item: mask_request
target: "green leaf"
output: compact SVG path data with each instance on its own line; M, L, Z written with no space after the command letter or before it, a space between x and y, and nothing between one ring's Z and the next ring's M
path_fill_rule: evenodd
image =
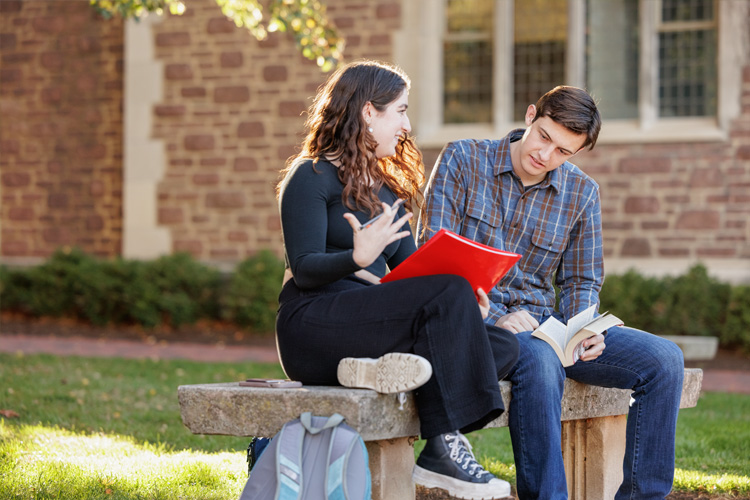
M343 41L328 20L324 4L316 0L272 0L269 6L268 22L264 18L263 7L258 0L214 0L224 15L232 20L236 26L246 28L258 41L267 38L269 32L286 32L290 26L295 35L295 42L304 57L315 61L322 71L328 72L342 62ZM161 16L166 8L172 15L181 15L187 10L183 0L90 0L92 8L105 19L109 19L117 15L125 19L132 18L136 20L150 12Z

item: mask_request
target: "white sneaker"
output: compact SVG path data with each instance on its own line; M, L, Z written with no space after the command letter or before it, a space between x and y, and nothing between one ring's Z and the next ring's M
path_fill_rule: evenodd
M377 392L386 394L404 392L413 390L425 384L430 378L432 374L432 367L428 360L415 354L395 352L387 354L377 359L367 358L344 358L339 363L337 373L338 380L341 385L346 387L371 389Z

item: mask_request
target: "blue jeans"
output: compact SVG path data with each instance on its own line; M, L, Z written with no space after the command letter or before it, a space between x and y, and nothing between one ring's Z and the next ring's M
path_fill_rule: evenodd
M520 345L519 360L508 377L512 384L512 399L509 410L509 424L517 472L517 487L520 500L533 499L557 500L568 498L561 448L561 402L565 377L596 386L632 389L634 400L627 415L626 449L623 467L623 480L615 499L664 499L671 489L674 475L674 448L676 425L683 380L683 358L681 350L672 342L642 331L625 327L616 327L609 330L605 338L606 347L598 359L563 368L551 347L544 341L531 337L531 331L517 334Z

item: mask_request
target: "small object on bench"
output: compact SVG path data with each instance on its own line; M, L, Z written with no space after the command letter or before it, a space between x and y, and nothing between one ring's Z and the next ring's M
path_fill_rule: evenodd
M413 444L419 433L419 422L412 394L408 394L404 410L399 412L396 394L379 394L369 390L316 386L287 389L241 387L235 382L212 384L179 386L178 394L183 422L192 433L243 436L271 436L276 434L284 423L306 411L322 414L341 413L348 424L359 432L367 446L373 485L373 500L398 498L406 500L416 498L411 476L414 460ZM570 500L612 498L621 481L626 419L632 391L586 385L566 379L562 407L563 435L562 444ZM696 407L700 391L703 373L701 369L685 369L681 408ZM506 408L510 405L510 383L502 380L500 386ZM507 412L486 427L508 426Z
M298 381L294 381L286 379L272 379L254 378L250 378L240 382L239 385L245 387L259 387L282 388L295 388L302 387L302 383Z

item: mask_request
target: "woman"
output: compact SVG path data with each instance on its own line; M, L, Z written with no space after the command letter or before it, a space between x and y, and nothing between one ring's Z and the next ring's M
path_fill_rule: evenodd
M338 385L372 388L381 392L397 392L414 389L422 436L427 442L412 473L417 484L445 489L462 498L501 498L511 494L508 483L494 477L477 463L463 434L481 428L504 411L497 381L515 364L519 348L512 333L483 323L490 305L484 290L473 290L465 279L450 275L429 276L379 284L379 279L416 250L409 224L411 201L417 199L424 176L421 154L408 134L411 129L407 115L409 78L397 68L373 61L351 63L332 75L316 96L306 123L307 133L300 153L288 163L279 186L279 201L287 265L291 271L280 295L276 329L280 356L287 377L312 385Z

